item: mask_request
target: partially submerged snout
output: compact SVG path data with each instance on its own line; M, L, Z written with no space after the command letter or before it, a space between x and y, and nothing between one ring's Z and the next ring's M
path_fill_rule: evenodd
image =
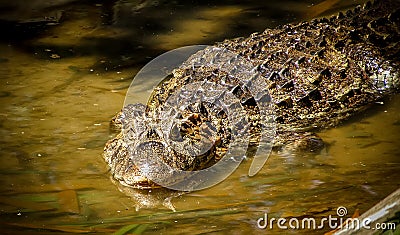
M103 156L106 161L110 167L114 178L124 185L127 186L140 189L148 189L160 187L156 184L150 180L145 177L139 168L135 165L133 161L129 156L128 148L127 144L124 140L120 134L115 138L109 141L105 146Z

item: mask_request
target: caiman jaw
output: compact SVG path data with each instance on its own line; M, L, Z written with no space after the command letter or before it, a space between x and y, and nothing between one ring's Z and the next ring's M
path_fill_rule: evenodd
M120 183L126 186L135 188L140 189L149 189L158 188L162 187L158 185L152 181L143 176L139 169L134 165L133 164L133 168L129 169L126 170L131 172L127 172L127 175L129 175L129 177L124 177L124 178L120 180Z

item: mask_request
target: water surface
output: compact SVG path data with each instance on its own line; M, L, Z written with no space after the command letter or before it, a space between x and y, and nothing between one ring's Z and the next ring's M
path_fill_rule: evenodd
M291 218L314 217L319 218L336 214L336 207L345 206L351 215L358 208L362 213L399 187L400 165L399 155L400 109L400 96L396 95L372 107L339 127L323 131L319 133L329 145L321 154L307 154L283 156L272 155L260 173L251 178L246 175L251 161L247 161L229 178L215 187L184 195L169 195L176 212L161 204L155 207L137 209L139 196L149 200L156 193L134 192L133 198L120 191L119 187L111 181L107 166L101 156L105 142L113 136L109 129L109 120L122 107L127 89L135 74L144 64L165 51L186 45L208 44L228 38L242 36L287 22L296 22L318 15L327 15L354 6L362 1L329 1L336 4L318 5L319 1L273 1L240 3L236 1L210 2L158 1L63 1L33 1L28 7L24 2L2 3L0 23L4 31L0 45L0 135L0 183L0 228L3 234L43 234L55 232L85 233L92 232L108 234L128 225L137 224L136 233L154 234L219 233L255 234L268 231L258 230L256 220L268 212L269 216ZM41 22L44 16L56 16L62 14L60 23L47 25ZM290 231L286 233L322 233L322 231Z

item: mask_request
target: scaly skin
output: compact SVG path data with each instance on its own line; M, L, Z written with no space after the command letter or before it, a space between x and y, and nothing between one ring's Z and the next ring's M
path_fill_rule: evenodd
M273 103L276 126L276 134L273 144L276 149L282 148L306 150L317 150L323 146L322 140L312 133L314 129L331 127L364 109L370 104L395 91L399 88L400 52L399 40L400 18L400 0L384 0L374 2L328 19L318 19L293 25L289 24L273 29L268 29L261 33L254 33L250 37L227 40L216 44L217 47L225 48L247 59L262 75L261 79L266 83L265 92L269 94ZM142 176L141 171L151 172L157 164L149 166L145 169L137 169L127 148L131 143L140 147L138 153L144 156L154 154L172 167L182 170L197 170L205 168L215 163L224 155L229 144L230 128L227 117L213 113L213 107L209 105L184 111L182 119L185 124L178 130L185 140L178 147L183 149L180 153L168 147L164 139L145 124L148 115L143 112L144 108L137 105L131 105L124 108L114 121L124 124L121 133L107 143L104 152L104 157L111 169L113 175L121 184L137 188L153 188L159 186ZM177 90L188 84L196 82L216 82L226 80L226 86L239 99L246 112L246 116L250 122L251 138L251 146L256 147L260 132L258 108L244 84L237 80L228 78L228 74L216 68L201 67L194 70L190 67L181 66L174 73L171 79L163 83L154 92L150 106L147 111L154 114L168 107L166 100ZM214 145L207 151L195 157L184 154L186 145L197 142L201 123L212 122L215 127L206 129L210 135L206 138L213 138ZM192 56L189 61L203 56L207 60L215 54L200 52ZM175 176L166 173L155 177L166 178ZM133 136L130 143L123 136Z

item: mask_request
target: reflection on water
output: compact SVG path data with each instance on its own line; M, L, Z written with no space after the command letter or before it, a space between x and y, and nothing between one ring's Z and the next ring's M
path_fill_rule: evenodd
M125 93L134 75L150 59L167 50L181 46L201 43L206 44L237 36L241 36L279 24L306 18L316 1L255 2L240 3L233 1L216 4L210 1L194 4L178 1L108 1L95 3L91 1L60 1L50 7L41 5L35 0L34 14L19 5L19 0L11 4L1 1L0 12L7 12L0 20L6 31L0 44L0 132L1 136L0 181L0 228L6 233L44 233L58 231L82 233L90 232L111 233L129 224L138 233L143 230L149 233L196 233L238 231L242 233L257 233L256 220L266 212L275 217L297 217L334 215L337 206L346 206L350 214L357 208L364 211L399 187L399 168L400 96L395 96L379 104L340 127L324 131L320 135L330 144L325 151L317 155L285 156L271 156L266 167L253 178L245 176L251 161L247 161L226 181L210 189L183 195L166 195L158 208L149 209L119 191L117 186L110 180L107 167L101 156L104 144L112 135L109 130L109 120L122 106ZM49 24L36 19L61 10L63 15L59 24ZM317 9L324 14L328 14L358 3L341 1L326 10ZM173 204L177 212L167 209ZM152 192L140 192L138 196Z

